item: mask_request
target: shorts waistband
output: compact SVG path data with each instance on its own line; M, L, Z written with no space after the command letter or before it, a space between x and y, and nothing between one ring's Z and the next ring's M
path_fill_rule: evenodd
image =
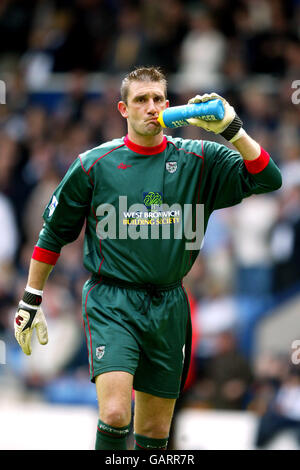
M162 284L158 285L149 283L141 284L143 283L134 283L115 278L111 278L106 276L99 276L93 275L92 278L102 282L105 284L123 288L133 289L138 290L144 290L150 293L153 293L171 290L181 286L183 280L179 280L169 284Z

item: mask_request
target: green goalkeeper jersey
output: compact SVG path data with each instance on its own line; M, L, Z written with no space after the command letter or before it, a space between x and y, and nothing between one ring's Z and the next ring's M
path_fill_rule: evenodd
M199 231L201 237L205 232L210 215L215 210L234 205L249 195L270 192L281 187L281 173L271 158L245 163L239 153L215 142L196 140L187 140L165 136L162 143L155 147L142 147L135 144L126 136L101 145L82 154L75 160L57 188L43 214L45 222L38 239L37 247L52 252L59 253L62 247L76 239L86 220L84 246L84 265L93 275L106 276L136 283L169 284L181 279L189 272L199 252L201 240L193 243Z

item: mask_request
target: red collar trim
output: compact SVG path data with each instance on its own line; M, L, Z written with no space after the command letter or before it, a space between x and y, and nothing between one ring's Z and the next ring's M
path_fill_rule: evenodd
M129 140L128 134L124 137L124 142L127 147L134 152L145 155L152 155L157 154L163 152L166 148L167 144L167 140L166 136L164 136L162 141L159 145L155 146L148 147L146 146L141 146Z

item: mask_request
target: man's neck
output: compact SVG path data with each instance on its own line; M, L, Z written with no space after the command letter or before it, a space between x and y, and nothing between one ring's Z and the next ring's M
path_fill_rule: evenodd
M128 138L129 138L131 142L140 146L148 147L152 147L160 145L162 143L164 136L162 131L158 134L154 136L141 136L133 132L129 129L128 130Z
M167 140L166 136L163 136L163 139L160 144L156 145L147 146L143 145L140 145L130 140L128 133L124 138L124 142L127 147L132 151L141 155L153 155L161 153L166 149L167 144Z

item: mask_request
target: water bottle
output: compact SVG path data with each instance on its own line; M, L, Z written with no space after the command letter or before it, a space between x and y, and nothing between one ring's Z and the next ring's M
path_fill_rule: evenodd
M222 120L225 112L223 104L220 99L214 99L207 101L198 103L182 105L183 106L169 107L159 113L158 121L162 127L175 128L189 125L186 119L193 118L198 118L200 117L205 120L208 121Z

